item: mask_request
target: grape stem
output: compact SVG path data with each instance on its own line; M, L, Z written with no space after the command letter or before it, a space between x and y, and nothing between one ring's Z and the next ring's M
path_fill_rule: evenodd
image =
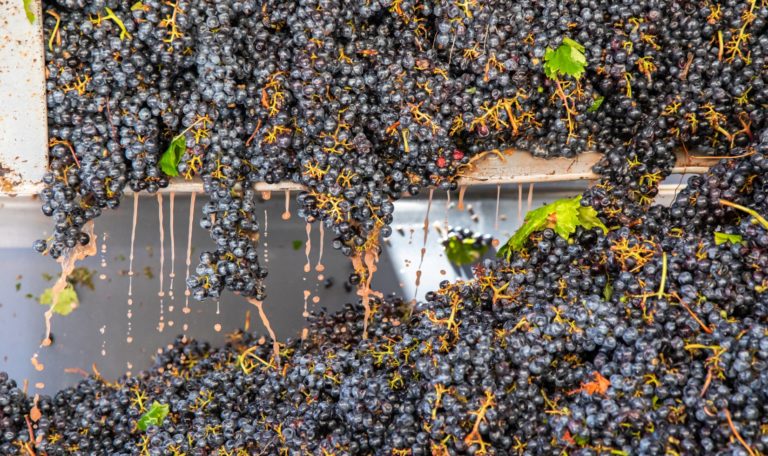
M768 229L768 220L767 220L754 210L744 206L728 201L729 200L720 199L719 201L722 205L731 207L735 209L739 210L748 214L755 218L767 231Z
M665 251L662 254L662 274L661 281L658 293L658 299L662 299L664 295L664 291L666 283L668 267L667 255Z
M746 442L740 434L734 424L732 420L731 415L728 409L725 409L724 412L726 418L730 429L734 435L734 436L739 442L746 450L750 456L757 456L757 454Z

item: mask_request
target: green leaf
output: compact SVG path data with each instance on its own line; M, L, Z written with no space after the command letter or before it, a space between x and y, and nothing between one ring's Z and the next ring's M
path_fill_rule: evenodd
M131 6L130 10L132 11L141 10L145 10L145 6L142 1L137 1Z
M614 291L612 283L610 280L607 280L603 291L603 297L605 301L610 301L613 295L613 291Z
M302 245L304 245L304 241L299 240L296 240L292 241L292 246L295 251L297 251L301 249Z
M146 431L149 426L161 426L164 419L169 413L169 404L162 404L156 401L154 401L151 406L149 411L145 412L140 418L138 422L138 428L142 431Z
M584 53L585 49L581 44L569 38L564 38L562 44L555 49L547 47L544 58L544 70L547 77L554 80L560 75L571 76L578 80L583 74L587 65L586 57Z
M559 235L565 239L569 239L579 225L587 230L597 227L607 232L607 228L598 217L596 211L591 207L580 205L581 195L571 198L561 199L530 212L526 215L524 223L518 230L497 253L498 257L510 258L512 252L522 249L531 234L546 228L551 228Z
M20 291L22 285L21 282L17 282L15 285L15 289L17 292Z
M743 236L736 234L729 234L721 232L714 232L714 239L716 245L720 245L724 243L729 242L732 244L738 244L743 243Z
M582 447L589 443L589 439L585 437L577 435L573 437L573 439L576 443L578 445Z
M79 298L72 284L67 284L67 286L63 289L59 295L57 303L53 306L53 312L63 316L69 315L79 304ZM38 302L42 305L50 306L53 302L53 289L48 287L38 299Z
M182 135L174 138L167 149L161 157L159 164L162 171L167 175L173 177L178 176L178 165L182 156L186 150L186 139L184 135Z
M446 258L452 263L458 266L476 263L488 250L488 246L484 245L476 248L474 239L468 239L460 240L457 238L449 238L447 247L445 245Z
M93 277L96 271L95 270L91 270L85 267L76 267L67 279L73 286L83 286L88 288L91 290L95 289L93 281Z
M604 224L598 217L597 212L593 207L589 206L579 206L579 218L580 226L588 230L594 228L601 228L604 234L608 232L608 228Z
M32 5L33 0L23 0L23 5L26 16L30 24L34 24L35 20L35 16Z
M602 105L606 97L602 96L597 96L599 97L595 98L592 104L587 110L588 113L593 113L599 110L599 109Z

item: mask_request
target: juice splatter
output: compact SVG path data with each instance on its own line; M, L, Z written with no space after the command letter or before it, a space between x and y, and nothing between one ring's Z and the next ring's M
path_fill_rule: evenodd
M305 253L307 262L303 269L305 273L311 271L311 262L310 258L311 246L311 224L307 222L306 226L306 230L307 240L305 244Z
M263 303L253 298L246 299L257 308L260 318L272 339L273 351L273 355L276 362L277 366L280 366L279 347L279 343L268 319L263 309Z
M368 324L371 314L370 296L382 298L384 296L379 292L373 291L371 287L373 276L377 269L378 256L374 250L367 250L352 257L353 266L355 271L361 276L361 282L356 294L361 297L361 302L364 309L364 329L363 338L367 338L367 330ZM433 191L430 190L430 197Z
M315 271L320 272L324 271L325 267L322 263L323 252L324 244L324 227L321 221L319 225L320 238L319 245L319 255L317 263L315 267ZM323 279L318 279L321 280Z
M467 187L468 186L460 186L459 189L457 208L460 212L464 210L464 197Z
M66 288L68 284L67 280L74 270L77 262L89 256L95 255L98 251L97 244L97 236L94 231L94 225L93 221L89 221L84 225L83 230L89 237L89 243L83 246L79 245L68 250L56 260L61 266L61 274L51 290L52 298L51 304L45 313L45 337L41 343L41 347L46 347L51 345L50 332L51 334L51 323L53 315L53 309L57 304L62 291Z
M311 294L310 290L304 290L303 294L304 300L304 308L302 316L306 319L309 315L307 307L308 305L308 298L309 298Z
M285 190L285 209L282 215L281 216L282 220L288 220L291 218L290 207L290 190Z

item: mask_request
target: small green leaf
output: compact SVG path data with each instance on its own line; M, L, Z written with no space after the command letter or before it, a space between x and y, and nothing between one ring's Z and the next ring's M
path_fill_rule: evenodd
M174 138L166 150L161 157L159 164L162 171L167 175L173 177L178 176L178 165L182 156L186 150L186 139L184 135L182 135Z
M477 88L475 87L470 87L465 90L466 93L471 94L475 94L477 92Z
M138 1L132 5L130 9L131 11L144 10L145 10L145 6L142 1Z
M138 428L142 431L146 431L149 426L161 426L164 419L169 413L169 404L162 404L156 401L154 401L151 406L149 411L145 412L140 418L138 422Z
M603 291L603 297L605 301L610 301L613 295L613 291L614 291L612 283L610 280L607 280Z
M724 243L729 242L732 244L738 244L743 243L743 236L736 234L729 234L721 232L715 232L714 235L715 244L720 245Z
M448 244L445 248L446 256L449 261L458 266L476 263L488 250L487 244L476 248L474 239L468 239L460 240L457 238L449 238Z
M584 54L585 48L577 42L569 38L564 38L562 44L555 49L547 47L544 58L544 70L547 77L554 80L560 75L566 75L579 79L583 74L587 65L586 57Z
M299 251L304 244L304 241L299 240L296 240L292 241L292 246L295 251Z
M20 291L21 287L21 282L17 282L15 285L15 289L17 292Z
M595 98L592 104L587 110L588 113L593 113L599 110L599 109L602 105L606 97L602 96L597 96L599 97Z
M82 286L86 287L91 290L95 289L93 281L93 277L96 272L85 267L77 267L71 273L67 280L74 286Z
M53 312L63 316L69 315L79 304L79 298L72 284L68 284L59 294L57 303L53 307ZM40 304L50 306L53 302L53 289L48 287L38 299Z
M30 24L34 24L36 18L32 6L33 0L23 0L23 5L26 16Z
M578 445L582 447L589 443L589 439L585 437L577 435L573 437L573 439L576 443Z

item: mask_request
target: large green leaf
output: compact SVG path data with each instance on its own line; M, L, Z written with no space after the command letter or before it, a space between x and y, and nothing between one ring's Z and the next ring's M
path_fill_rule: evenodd
M585 229L600 228L606 233L608 229L598 217L594 208L581 205L581 195L576 197L558 200L528 213L523 224L498 252L497 256L509 259L513 251L521 250L532 234L546 228L550 228L563 238L569 239L579 225Z

